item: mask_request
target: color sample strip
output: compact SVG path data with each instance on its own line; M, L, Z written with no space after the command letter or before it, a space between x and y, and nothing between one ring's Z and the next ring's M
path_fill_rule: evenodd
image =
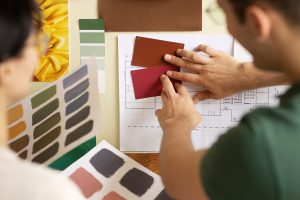
M88 69L86 64L85 66L81 67L81 68L74 72L69 76L67 77L63 80L63 85L64 89L65 89L71 86L77 82L81 79L88 75Z
M130 191L140 197L145 194L147 190L151 187L154 181L153 177L140 170L136 168L132 168L134 169L129 170L125 175L120 181L121 186L122 185Z
M88 89L89 85L89 79L87 79L83 81L79 84L73 88L66 92L64 98L66 103L67 103L76 98Z
M176 55L176 51L179 49L183 49L185 44L154 39L142 37L136 37L132 61L132 66L148 67L167 66L171 65L169 63L165 62L163 58L165 54L167 54Z
M23 112L23 106L20 104L16 106L7 111L7 122L9 125L13 123L22 118L24 113L23 114L24 110Z
M173 200L166 192L164 189L154 200Z
M70 179L74 181L81 190L83 194L86 198L90 198L94 194L102 189L103 186L102 185L93 175L86 170L84 168L80 167L74 173L70 175Z
M91 120L86 123L82 125L78 128L72 132L66 137L65 146L67 146L76 141L82 137L86 135L90 132L92 131L94 122L92 121L94 120Z
M106 195L104 197L102 200L127 200L125 198L115 192L111 192Z
M59 106L59 101L60 100L56 99L54 100L36 112L32 115L32 125L34 125L40 122L57 110Z
M19 135L24 131L25 131L26 127L26 123L23 121L20 122L14 126L8 129L10 130L8 130L9 134L8 139L10 140L15 138Z
M104 24L104 20L102 19L80 19L79 21L80 37L80 47L81 59L81 63L85 63L88 58L95 56L99 75L99 86L100 93L105 93L105 86L106 82L105 77L105 41Z
M76 111L82 107L88 102L89 97L89 93L88 91L86 92L78 98L68 105L67 104L66 111L65 110L67 116L68 115Z
M71 117L66 121L66 129L69 129L75 126L81 122L83 122L90 114L90 106L87 106L81 110L77 113Z
M42 163L46 162L48 160L52 157L58 152L59 148L59 144L57 143L54 144L34 158L32 160L33 162Z
M59 127L61 126L57 127L48 133L44 136L42 137L33 144L33 148L32 153L34 154L36 153L47 146L54 141L60 136L61 132L61 127Z
M54 96L56 95L57 91L56 85L53 86L48 88L35 96L31 99L31 104L33 109L41 105L50 99Z
M27 135L24 136L16 140L9 144L10 148L16 152L20 152L22 150L26 147L28 146L29 142L29 136Z
M33 136L34 134L34 139L36 139L43 135L57 125L61 120L61 116L59 112L57 112L57 113L53 115L42 123L36 127L34 129Z
M91 158L90 162L97 171L101 174L107 178L111 177L115 172L123 166L125 162L124 159L121 158L109 150L107 149L103 149L100 151Z

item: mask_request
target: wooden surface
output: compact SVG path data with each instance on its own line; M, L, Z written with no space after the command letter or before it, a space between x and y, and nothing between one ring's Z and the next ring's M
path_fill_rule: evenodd
M146 167L152 171L159 175L160 173L158 162L159 158L159 154L155 153L139 153L135 154L131 153L127 153L126 155L133 159L142 165Z

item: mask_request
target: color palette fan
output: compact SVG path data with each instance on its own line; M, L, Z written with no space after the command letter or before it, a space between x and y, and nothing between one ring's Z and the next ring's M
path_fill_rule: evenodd
M18 153L20 157L39 163L47 165L51 163L76 147L92 138L96 136L96 131L99 131L100 107L98 92L97 68L94 60L90 60L86 65L84 65L70 74L61 78L57 81L49 84L43 89L27 97L10 108L7 113L8 119L9 145L11 149Z
M101 199L104 200L136 200L134 199L172 200L165 191L163 185L159 176L136 162L107 143L108 142L103 141L83 157L74 163L62 173L64 175L68 177L78 185L84 196L88 199L97 200Z

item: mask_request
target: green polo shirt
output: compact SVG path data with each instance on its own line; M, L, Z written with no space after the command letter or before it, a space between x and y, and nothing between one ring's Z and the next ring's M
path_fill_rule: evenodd
M218 140L208 152L202 161L201 172L204 187L210 200L300 200L300 82L292 87L286 94L281 97L281 101L279 106L275 108L260 108L249 114L244 117L238 126L230 130Z

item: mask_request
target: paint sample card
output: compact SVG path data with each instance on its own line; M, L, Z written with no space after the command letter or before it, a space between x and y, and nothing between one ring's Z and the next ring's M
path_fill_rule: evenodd
M90 60L87 63L68 75L61 78L55 82L49 84L37 92L25 98L10 108L7 113L8 123L9 141L8 143L11 149L15 151L22 158L35 162L47 165L51 163L78 146L92 138L99 132L100 126L100 103L99 101L97 69L95 60Z
M156 174L139 164L104 141L103 141L94 148L83 157L74 163L62 173L65 176L69 177L81 190L83 194L87 199L96 200L132 200L143 199L166 200L172 200L165 191L160 177Z
M131 63L133 66L146 67L169 66L167 65L171 65L164 61L164 55L167 54L176 55L176 51L179 49L184 49L184 44L180 43L166 41L148 38L143 37L139 37L137 36L135 40L134 50L133 54L132 63Z
M152 97L159 96L161 95L162 87L163 87L160 78L162 74L166 74L167 71L178 71L181 69L178 67L170 66L166 66L164 67L155 67L131 71L131 73L133 84L135 96L136 99L140 99Z
M80 54L81 64L85 64L91 57L96 57L96 63L98 68L98 72L99 88L100 93L105 93L106 82L105 65L105 42L104 21L101 19L80 19L79 21L80 37Z
M189 1L177 0L151 1L147 0L101 0L98 5L99 7L99 16L105 20L106 24L106 31L121 32L127 31L132 32L137 32L150 31L154 32L161 31L202 31L202 0L187 0Z

